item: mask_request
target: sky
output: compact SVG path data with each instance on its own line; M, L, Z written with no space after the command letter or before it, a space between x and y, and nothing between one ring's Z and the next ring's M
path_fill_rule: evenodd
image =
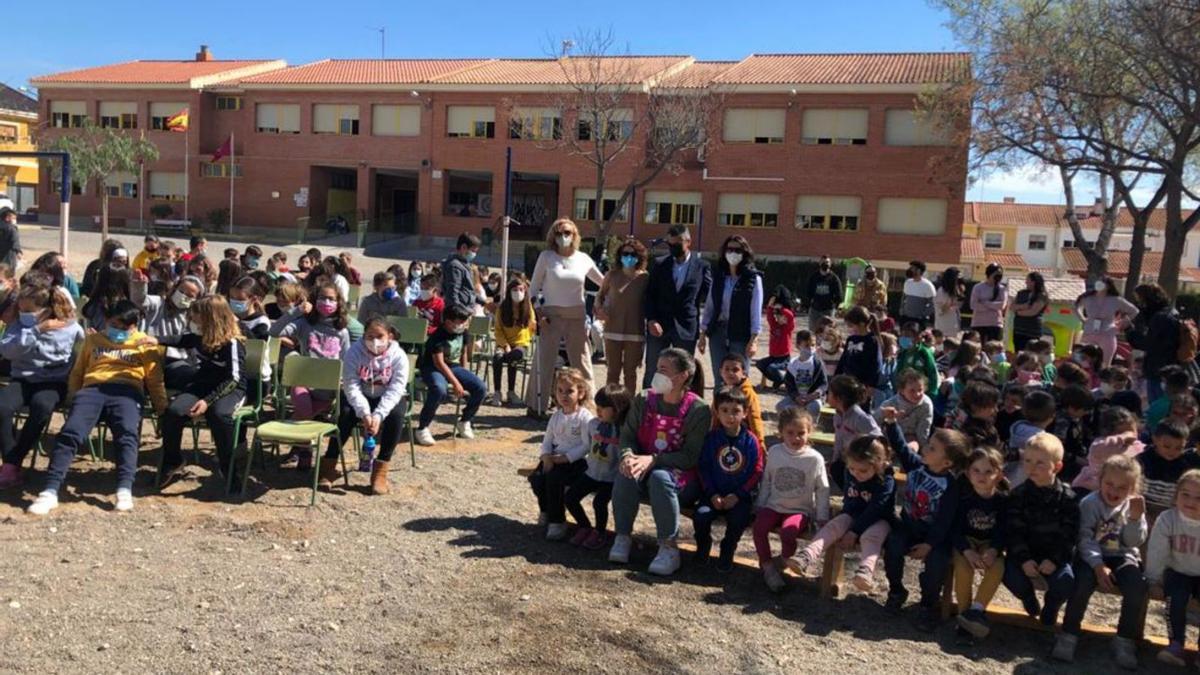
M216 58L279 58L296 65L326 58L379 58L381 51L379 27L385 28L384 54L389 58L475 57L545 57L558 48L562 40L581 30L611 30L621 51L637 54L683 54L707 60L738 60L752 53L811 52L951 51L962 49L945 25L946 15L923 0L855 0L848 2L725 0L564 2L547 5L466 0L453 3L362 0L344 5L298 0L288 3L211 0L197 3L165 2L117 15L106 4L69 0L53 12L23 12L19 29L5 31L5 58L0 60L0 81L14 87L27 86L30 78L61 71L138 59L191 59L200 44L208 44ZM1063 191L1054 174L1020 171L978 177L968 190L968 199L996 201L1009 195L1021 202L1060 203ZM1077 199L1090 202L1092 193L1084 189Z

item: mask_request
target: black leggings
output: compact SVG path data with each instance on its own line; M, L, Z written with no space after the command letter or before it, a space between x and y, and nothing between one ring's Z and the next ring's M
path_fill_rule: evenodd
M53 412L66 395L66 382L53 382L33 383L20 380L13 380L0 391L0 454L5 464L19 465L46 430ZM29 410L27 419L18 436L14 431L14 415L26 406Z
M567 487L573 485L578 477L584 475L587 465L586 460L581 459L574 462L554 465L549 471L543 471L541 463L529 479L530 485L537 498L540 512L547 514L549 523L565 523L565 492Z
M502 353L497 351L492 360L494 381L494 390L498 395L502 390L501 374L504 366L508 365L507 390L512 393L515 389L517 370L516 365L522 363L525 357L525 348L517 347Z
M612 494L613 483L594 480L585 473L580 475L568 488L564 497L565 507L570 513L572 517L581 528L590 528L592 525L582 504L583 499L588 495L594 493L593 508L595 515L595 529L603 531L607 528L609 505Z
M390 462L403 425L406 402L401 400L383 420L380 429L377 448L376 460L383 462ZM343 392L341 402L341 407L337 422L339 431L338 438L330 437L325 457L335 459L339 457L342 447L351 436L355 427L360 424L360 419ZM380 399L367 397L368 406L373 410L377 407Z
M234 424L233 415L244 402L245 391L237 390L220 398L208 406L204 416L213 438L222 471L227 470L236 444L245 440L245 426L241 430L241 438L234 438ZM184 463L181 451L181 441L184 428L190 424L192 418L187 414L194 404L211 393L192 390L185 390L172 400L162 418L161 430L162 434L162 449L164 466L174 466Z

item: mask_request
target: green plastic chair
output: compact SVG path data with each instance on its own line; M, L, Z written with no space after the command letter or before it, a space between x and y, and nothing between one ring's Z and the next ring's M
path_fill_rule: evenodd
M416 356L408 353L409 371L410 375L405 394L405 413L403 418L404 426L407 435L410 448L410 460L412 468L416 468L415 453L415 442L413 436L413 428L414 410L416 403L416 389L419 378L416 369ZM356 455L361 452L361 429L356 425L352 433Z
M250 446L246 469L242 478L244 495L255 455L264 444L279 445L309 445L314 455L312 474L312 489L310 505L315 505L318 482L321 450L327 437L339 433L336 423L317 420L296 421L279 419L257 425L254 439ZM330 410L335 417L340 410L342 361L301 356L297 354L284 359L280 381L285 397L290 397L291 387L303 387L313 390L334 392L334 396ZM341 453L341 463L345 485L349 488L349 475L346 469L345 453Z
M351 285L349 288L349 296L347 299L347 306L351 309L357 309L359 304L362 289L362 285Z
M424 347L427 338L428 320L421 317L411 317L389 316L385 318L389 325L393 327L397 334L397 342L410 354L420 354Z
M479 375L481 367L486 378L487 368L490 364L495 353L495 343L492 329L491 316L471 317L467 331L471 347L470 364L474 374ZM481 341L481 346L477 351L474 347L476 341Z

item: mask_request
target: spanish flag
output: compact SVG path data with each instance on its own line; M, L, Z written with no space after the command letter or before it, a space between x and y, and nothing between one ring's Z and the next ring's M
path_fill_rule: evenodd
M189 112L187 108L166 119L166 127L169 131L184 132L188 130Z

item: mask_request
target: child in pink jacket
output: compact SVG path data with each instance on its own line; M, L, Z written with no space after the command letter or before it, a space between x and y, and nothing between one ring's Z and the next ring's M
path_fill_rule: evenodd
M1111 406L1103 410L1101 415L1100 428L1103 435L1093 441L1088 450L1087 462L1070 486L1080 498L1090 492L1098 490L1102 466L1108 458L1117 455L1136 456L1144 450L1144 445L1137 437L1137 420L1129 410L1120 406Z

